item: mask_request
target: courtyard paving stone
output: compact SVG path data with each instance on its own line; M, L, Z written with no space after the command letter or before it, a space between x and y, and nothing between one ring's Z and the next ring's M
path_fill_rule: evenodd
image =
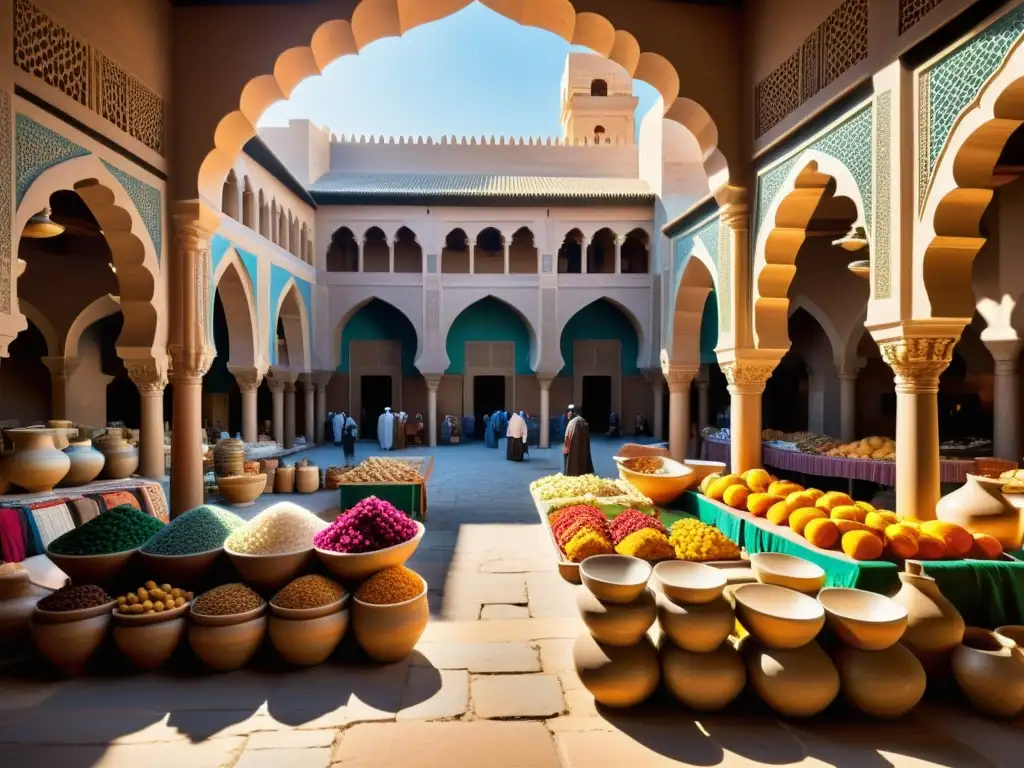
M409 681L404 693L401 708L395 718L399 721L424 721L450 719L464 715L469 707L470 676L467 670L438 670L430 668L413 666L409 671ZM440 689L437 688L437 679L440 674Z
M493 604L483 605L480 616L481 620L527 619L530 618L528 606L522 605Z
M565 710L561 686L556 675L538 674L534 675L494 675L473 677L471 684L471 695L474 713L479 717L491 719L504 718L545 718L560 714Z
M332 761L332 751L331 747L270 749L251 750L248 744L233 768L328 768Z

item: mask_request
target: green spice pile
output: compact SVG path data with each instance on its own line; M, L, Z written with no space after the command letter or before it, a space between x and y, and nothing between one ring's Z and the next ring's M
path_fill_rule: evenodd
M403 566L394 566L379 572L363 583L358 589L355 596L360 602L376 605L391 605L405 602L419 596L424 590L424 581L420 575Z
M143 546L141 551L148 554L167 556L181 556L197 554L220 548L231 533L242 526L246 522L233 513L212 505L203 505L182 514L154 534Z
M240 583L233 583L217 587L201 595L193 601L192 610L196 614L208 616L223 616L241 614L260 607L263 603L262 598L250 588Z
M109 603L113 600L102 588L94 585L83 585L79 586L66 586L40 600L37 604L38 608L45 611L62 612L91 608Z
M60 555L97 555L118 553L138 548L165 526L163 522L129 505L121 505L101 514L87 523L64 534L52 541L49 546L50 551Z
M316 608L336 602L342 599L346 593L345 589L339 584L323 576L314 574L300 577L291 582L281 589L271 600L272 604L285 609L307 609Z

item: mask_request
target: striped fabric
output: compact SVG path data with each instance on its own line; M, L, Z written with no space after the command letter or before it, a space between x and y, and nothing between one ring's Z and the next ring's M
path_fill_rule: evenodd
M31 505L29 509L39 531L41 541L44 548L57 537L75 528L75 521L68 504L61 500L55 500Z

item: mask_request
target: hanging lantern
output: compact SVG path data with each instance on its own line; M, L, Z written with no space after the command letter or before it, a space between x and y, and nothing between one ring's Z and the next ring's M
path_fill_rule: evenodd
M850 229L846 235L832 242L832 244L851 252L859 251L868 246L868 242L865 229L860 226L855 226Z
M849 271L856 275L865 279L868 279L870 275L870 260L858 260L849 263L848 267Z
M65 231L65 227L62 225L53 221L50 217L51 209L48 207L32 216L26 224L21 236L32 239L44 239L58 236Z

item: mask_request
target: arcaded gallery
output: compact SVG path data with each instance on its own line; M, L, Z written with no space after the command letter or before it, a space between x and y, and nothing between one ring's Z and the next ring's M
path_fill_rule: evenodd
M1019 766L1024 712L1024 467L1019 299L1024 295L1024 2L1016 0L169 0L0 0L0 366L0 752L13 765L366 766L540 768L646 765Z

